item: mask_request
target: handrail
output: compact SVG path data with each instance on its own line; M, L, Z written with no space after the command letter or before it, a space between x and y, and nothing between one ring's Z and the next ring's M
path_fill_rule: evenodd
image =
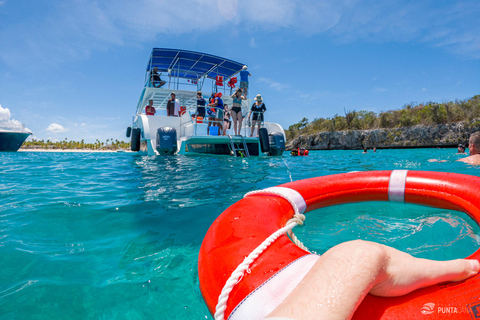
M207 109L215 109L214 113L216 114L217 111L220 110L224 111L226 109L222 108L209 106L203 106L206 108L205 111L205 116L203 119L202 123L213 124L217 123L222 124L222 129L223 127L223 121L224 123L223 117L219 120L214 120L212 119L217 119L219 118L214 118L209 115ZM194 122L194 131L195 137L197 134L197 128L198 120L197 122L198 109L199 105L197 105L193 120ZM210 125L207 126L210 127Z
M214 108L215 112L219 109L225 111L225 108L214 107L206 105L206 106L197 105L190 107L186 109L190 116L186 121L181 123L182 126L189 123L193 123L194 127L193 133L196 137L197 133L197 128L198 124L217 124L218 123L223 125L224 119L222 118L218 120L213 120L212 115L208 115L208 109ZM249 123L249 115L263 113L258 111L250 112L243 116L243 123L242 127L243 135L246 136L249 134L248 130L250 130L253 125L251 121ZM200 123L198 121L198 107L205 107L205 116ZM267 121L265 121L265 115L260 123L260 127L265 127ZM257 124L254 125L257 126Z
M251 116L255 114L259 114L257 115L263 114L264 116L264 112L258 111L250 111L248 115L249 119L250 117ZM261 117L264 119L265 117L266 116ZM265 122L264 120L261 122Z

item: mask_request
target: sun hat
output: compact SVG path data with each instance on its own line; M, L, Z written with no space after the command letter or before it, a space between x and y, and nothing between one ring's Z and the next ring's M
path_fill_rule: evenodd
M260 94L257 94L255 98L256 101L262 101L263 100Z
M217 94L216 92L215 97L220 97L218 98L222 97L222 93L220 92L218 93Z

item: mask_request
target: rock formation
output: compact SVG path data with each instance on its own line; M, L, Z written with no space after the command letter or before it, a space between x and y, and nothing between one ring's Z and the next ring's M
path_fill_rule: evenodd
M358 149L369 148L375 147L381 149L396 148L437 147L455 147L460 143L467 144L470 134L480 130L480 119L468 123L464 122L445 124L441 124L433 126L423 126L419 125L409 127L386 129L360 130L355 130L328 132L319 132L308 135L301 135L287 143L287 150L291 150L300 147L304 147L310 150Z

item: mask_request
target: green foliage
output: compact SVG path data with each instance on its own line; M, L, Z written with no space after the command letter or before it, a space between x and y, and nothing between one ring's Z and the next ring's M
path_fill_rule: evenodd
M356 111L348 111L348 113L344 107L345 117L345 119L347 123L348 128L352 128L352 123L356 117Z
M112 139L107 139L106 143L102 142L97 139L95 143L85 143L83 139L79 142L75 141L67 141L67 137L62 141L56 142L40 140L28 140L23 143L22 148L26 149L30 148L43 149L54 149L73 150L78 149L101 150L109 150L126 149L130 149L130 142L126 142Z
M470 99L461 101L457 100L440 104L435 102L405 104L401 110L391 110L377 114L371 111L348 111L344 108L345 116L337 115L330 118L316 118L311 122L304 118L296 124L290 126L286 132L287 139L293 139L303 134L311 134L317 132L327 131L364 130L382 128L394 128L407 127L415 125L424 125L428 126L463 121L470 121L480 118L480 95L476 95Z

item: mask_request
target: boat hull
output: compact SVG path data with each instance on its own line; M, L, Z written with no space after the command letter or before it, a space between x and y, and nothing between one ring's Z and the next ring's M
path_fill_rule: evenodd
M239 143L243 140L237 136L232 136L232 138L225 136L194 136L186 139L185 148L180 150L180 154L197 153L202 153L224 155L234 155L230 145L231 138L234 143ZM260 148L259 142L258 138L245 138L247 147L249 152L249 156L258 156L262 155ZM183 145L180 140L180 145L184 146Z
M15 152L19 149L30 134L31 133L17 132L7 132L3 131L1 132L0 133L0 151Z

